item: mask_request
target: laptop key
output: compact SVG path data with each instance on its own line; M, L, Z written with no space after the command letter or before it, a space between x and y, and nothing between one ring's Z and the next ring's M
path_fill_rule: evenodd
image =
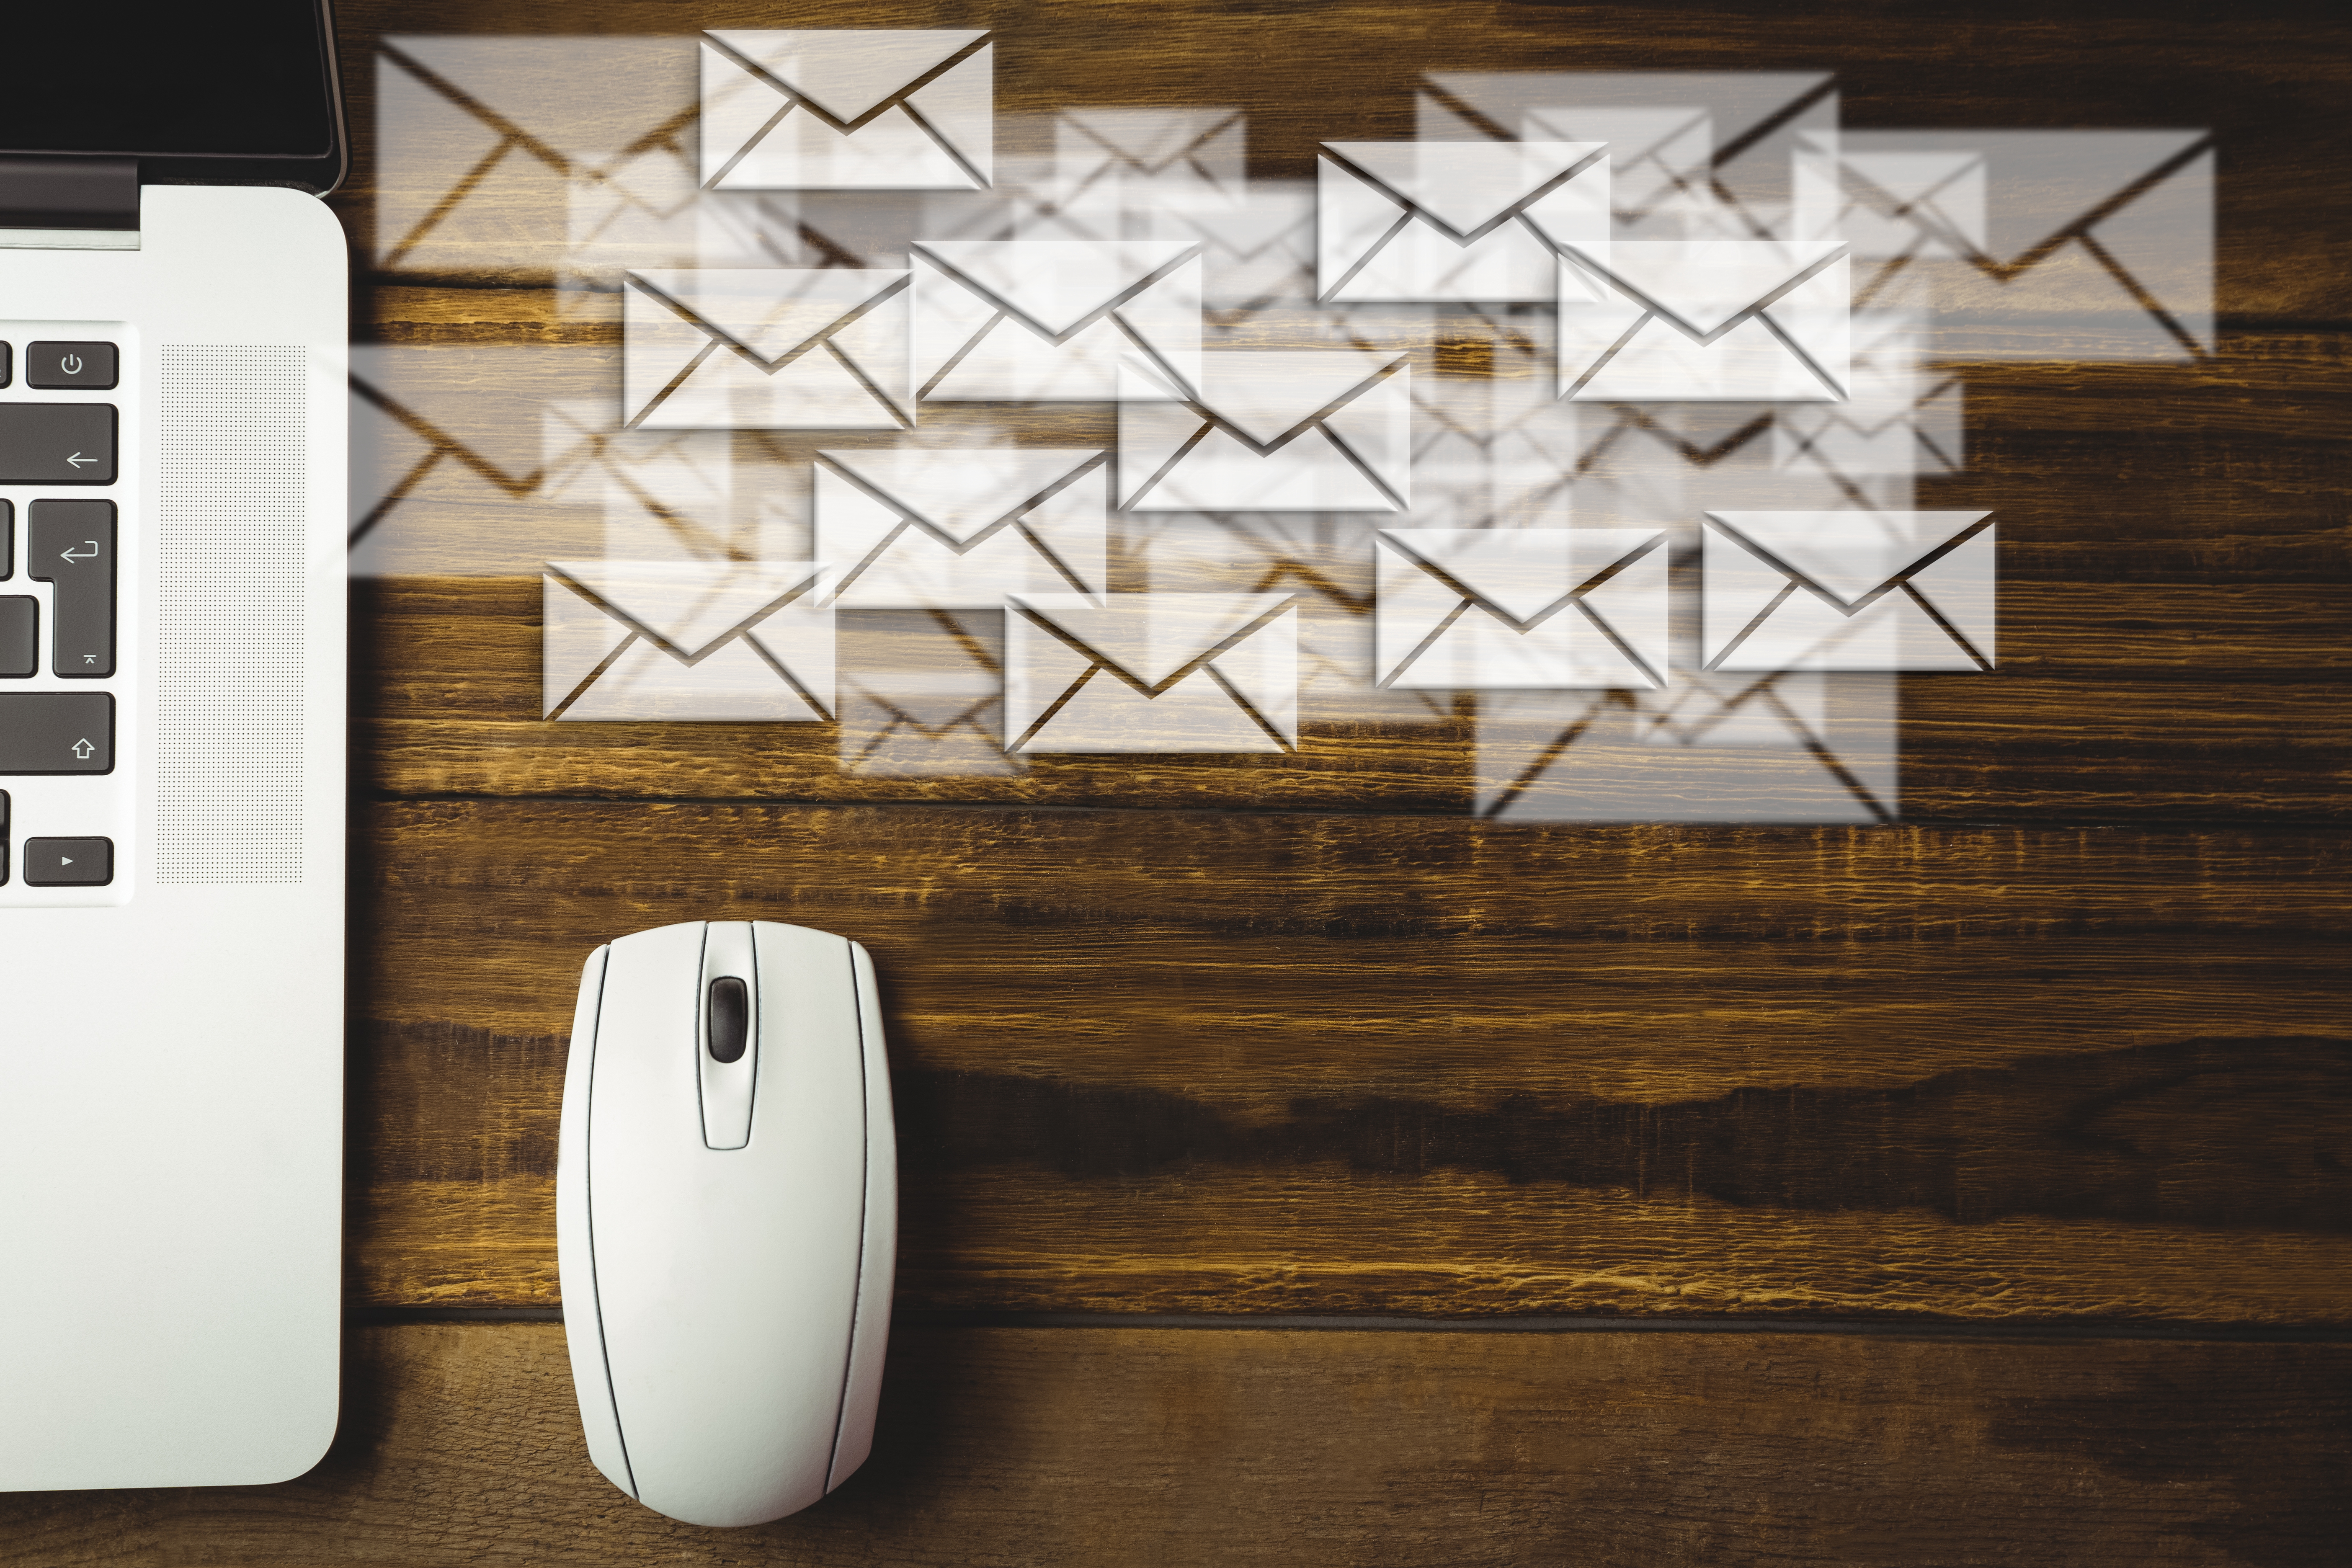
M27 344L24 356L24 377L26 387L41 389L111 390L118 384L118 352L115 343L101 342L37 342Z
M111 405L0 403L0 483L27 485L101 485L115 482L117 409Z
M114 729L114 698L105 691L48 692L0 691L0 774L100 774L111 772Z
M0 678L25 678L38 672L37 602L29 596L0 596Z
M23 879L28 886L42 887L105 886L112 880L113 843L107 837L37 837L25 840L21 858Z
M14 519L14 504L5 499L0 499L0 580L4 580L13 575Z
M110 500L41 500L32 501L27 510L27 575L55 584L52 673L61 677L102 678L115 673L116 507Z

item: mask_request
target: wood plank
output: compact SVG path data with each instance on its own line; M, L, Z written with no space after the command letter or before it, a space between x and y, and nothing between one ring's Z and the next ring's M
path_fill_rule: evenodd
M538 583L495 578L383 581L356 589L358 732L366 783L385 793L695 799L919 800L1032 805L1366 810L1467 814L1480 784L1505 783L1520 759L1505 752L1482 782L1472 727L1464 717L1424 724L1306 724L1299 752L1286 755L1035 756L1017 773L892 776L844 769L844 730L835 724L564 723L541 720ZM2345 819L2345 745L2352 722L2341 679L2343 590L2325 584L2219 587L2024 584L2004 587L2004 668L1993 678L1924 677L1905 681L1905 812L1916 816Z
M895 1336L874 1458L831 1498L790 1520L729 1532L676 1524L635 1504L595 1474L581 1439L560 1325L372 1327L353 1332L342 1433L324 1465L285 1487L0 1497L0 1553L16 1568L161 1568L174 1563L457 1565L621 1563L1163 1564L1176 1562L1662 1565L1699 1563L2148 1564L2320 1568L2352 1531L2352 1352L2346 1346L2098 1342L2023 1343L1731 1334L1491 1334L902 1328Z
M916 1305L1161 1310L1819 1312L2337 1321L2352 1208L2340 1129L2352 1056L2341 1035L2341 843L2229 831L1544 829L1417 818L449 802L375 806L367 857L375 935L354 986L355 1015L375 1021L358 1061L352 1290L364 1300L526 1304L555 1300L551 1181L564 1034L580 962L599 940L681 918L778 918L842 931L869 944L883 973L908 1173L904 1299Z

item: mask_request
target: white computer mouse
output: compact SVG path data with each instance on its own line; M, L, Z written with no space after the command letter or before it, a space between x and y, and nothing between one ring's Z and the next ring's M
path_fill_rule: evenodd
M870 1447L892 1303L897 1206L893 1119L873 966L864 948L835 934L772 922L694 922L635 933L595 951L584 969L567 1072L558 1161L558 1237L566 1331L589 1454L608 1479L645 1505L689 1524L738 1527L776 1519L817 1501L859 1467Z

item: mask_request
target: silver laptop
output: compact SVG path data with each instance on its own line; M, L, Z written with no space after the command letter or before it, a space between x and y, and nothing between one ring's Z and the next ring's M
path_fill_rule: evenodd
M323 1454L336 1426L340 1294L344 866L345 245L320 195L341 177L345 146L324 0L253 0L131 19L88 6L9 19L9 92L0 96L0 1489L248 1484L298 1476Z

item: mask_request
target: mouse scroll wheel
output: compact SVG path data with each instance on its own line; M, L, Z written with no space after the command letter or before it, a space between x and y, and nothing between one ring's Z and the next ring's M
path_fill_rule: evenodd
M734 1063L745 1054L750 1020L748 989L743 979L730 977L712 979L708 991L706 1040L709 1056L719 1063Z

